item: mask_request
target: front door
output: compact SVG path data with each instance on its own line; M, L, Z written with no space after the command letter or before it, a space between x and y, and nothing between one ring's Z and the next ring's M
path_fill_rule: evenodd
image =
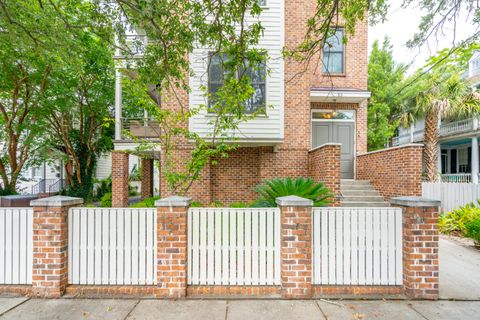
M345 122L334 121L330 122L313 122L313 147L321 146L326 143L341 143L341 161L340 166L341 174L341 178L346 179L352 179L354 176L354 122Z

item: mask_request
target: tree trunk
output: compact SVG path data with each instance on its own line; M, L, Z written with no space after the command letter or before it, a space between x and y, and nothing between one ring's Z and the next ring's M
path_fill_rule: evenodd
M439 126L440 120L440 113L436 111L436 108L432 108L426 115L425 123L424 138L424 142L423 157L425 164L426 182L434 182L437 180L438 168L437 169L438 159Z

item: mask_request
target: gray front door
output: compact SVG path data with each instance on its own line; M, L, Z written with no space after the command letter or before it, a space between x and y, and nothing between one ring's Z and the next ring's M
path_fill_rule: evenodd
M340 164L341 174L341 178L346 179L352 179L354 176L354 122L313 122L313 148L330 142L341 143L341 159Z

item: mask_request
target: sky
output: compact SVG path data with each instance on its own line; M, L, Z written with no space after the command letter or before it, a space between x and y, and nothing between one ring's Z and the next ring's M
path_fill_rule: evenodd
M412 73L417 69L423 66L425 61L437 51L447 47L451 47L453 36L453 26L445 31L445 36L437 40L432 38L429 42L429 46L425 46L420 49L415 49L411 50L406 47L406 42L411 39L417 30L422 15L418 8L411 7L404 9L400 7L400 0L396 4L392 4L385 23L369 27L369 53L375 38L382 42L386 34L388 35L393 46L393 54L396 61L407 64L412 63L408 73ZM468 20L466 13L457 23L457 27L456 36L457 40L464 39L473 33L471 24Z

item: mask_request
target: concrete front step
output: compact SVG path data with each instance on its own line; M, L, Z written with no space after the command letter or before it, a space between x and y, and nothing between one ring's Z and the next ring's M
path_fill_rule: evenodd
M341 184L340 188L342 191L357 190L376 190L370 185L354 185L342 186Z
M391 205L387 202L360 202L346 201L342 201L342 207L388 207Z
M350 196L380 196L379 192L375 190L371 189L367 190L341 190L341 194L345 197Z
M346 185L344 186L353 185L370 185L370 182L367 180L357 180L341 179L340 183L342 184L340 185Z
M384 202L384 198L378 195L369 196L365 195L354 196L342 194L343 196L343 201L352 202Z

